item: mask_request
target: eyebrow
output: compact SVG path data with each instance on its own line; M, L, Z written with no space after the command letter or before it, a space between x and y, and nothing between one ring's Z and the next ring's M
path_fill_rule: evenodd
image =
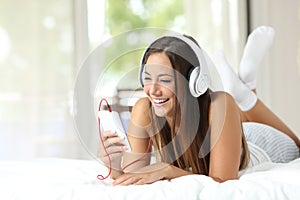
M159 74L158 77L165 76L175 77L173 75L167 74ZM145 71L144 73L147 75L150 75L151 77L151 74Z

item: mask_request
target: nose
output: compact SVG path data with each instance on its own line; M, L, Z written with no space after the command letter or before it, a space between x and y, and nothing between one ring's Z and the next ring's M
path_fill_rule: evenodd
M157 96L161 94L161 89L160 88L161 86L157 83L153 83L149 85L149 93L154 96Z

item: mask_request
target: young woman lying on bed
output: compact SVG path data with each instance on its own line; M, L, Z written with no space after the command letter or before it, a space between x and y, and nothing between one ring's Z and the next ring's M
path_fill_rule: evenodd
M239 170L264 161L287 162L299 157L300 141L292 131L259 100L255 93L255 76L257 67L273 41L274 33L272 27L259 27L250 34L242 57L238 76L232 71L225 58L220 52L215 55L215 64L220 74L225 92L213 92L207 86L209 81L208 72L203 52L194 39L188 36L165 36L157 39L147 48L143 56L140 72L140 80L147 97L139 100L134 107L131 114L131 121L128 128L128 137L132 152L125 152L127 147L120 144L123 139L119 137L112 131L103 132L104 143L112 161L112 169L111 178L115 179L113 185L145 184L164 179L170 179L191 174L204 174L219 182L238 178ZM108 158L102 146L100 146L100 157L105 164L109 166ZM156 155L156 164L150 164L151 149Z

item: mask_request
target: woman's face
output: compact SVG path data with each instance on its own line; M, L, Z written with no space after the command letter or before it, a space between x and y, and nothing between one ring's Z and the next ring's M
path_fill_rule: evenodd
M143 78L144 86L144 90L152 104L156 115L162 117L168 117L172 116L173 107L175 102L175 81L174 72L170 61L166 54L162 53L154 53L149 56L145 66L144 75L143 73L144 79Z

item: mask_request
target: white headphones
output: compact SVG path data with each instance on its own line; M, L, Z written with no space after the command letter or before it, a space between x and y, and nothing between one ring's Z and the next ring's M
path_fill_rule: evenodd
M157 39L148 46L143 54L140 67L139 78L140 83L143 87L143 75L145 60L145 56L149 49L155 41L165 37L173 37L178 39L186 43L193 51L196 55L200 66L195 66L189 74L190 74L188 78L189 80L189 88L192 95L192 96L197 97L201 96L203 94L207 91L210 81L208 68L204 54L201 49L195 42L188 38L182 35L176 35L166 35L161 37ZM172 52L175 53L177 52Z

